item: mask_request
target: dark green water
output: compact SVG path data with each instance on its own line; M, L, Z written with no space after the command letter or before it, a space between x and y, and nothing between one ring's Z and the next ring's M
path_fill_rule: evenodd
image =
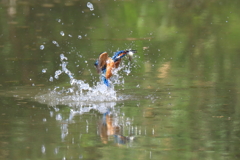
M46 1L13 0L0 2L0 136L0 159L90 159L164 159L168 160L205 159L240 159L240 153L240 62L240 29L240 4L239 0L225 1L216 0L210 1L166 0L159 1L129 0L96 0L92 1L78 0L50 0ZM55 72L61 68L60 54L64 54L68 59L68 68L77 80L83 80L92 87L99 80L99 76L96 72L93 63L101 51L111 52L130 48L138 50L131 67L131 72L128 76L124 71L118 73L124 77L124 84L114 86L118 97L127 97L124 101L96 102L62 101L65 95L47 96L40 100L36 96L44 95L49 92L55 87L70 87L68 75L62 74L58 80L54 78ZM87 7L88 1L93 5L93 9ZM52 76L54 81L49 81Z

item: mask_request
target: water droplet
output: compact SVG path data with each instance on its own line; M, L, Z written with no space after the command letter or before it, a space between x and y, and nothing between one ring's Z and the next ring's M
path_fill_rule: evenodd
M54 151L55 154L58 154L59 150L58 148L55 148Z
M62 30L60 33L63 37L65 34Z
M59 45L57 41L52 41L53 45L54 43L58 48L59 46Z
M53 82L53 78L52 75L49 79L50 82Z
M57 79L59 78L59 75L63 72L61 70L57 70L56 72L55 70L55 74L54 78Z
M53 117L53 111L50 111L50 117Z
M94 9L93 5L90 1L89 3L88 1L87 6L90 10L91 11L95 10Z
M43 50L44 49L44 45L40 45L40 50Z
M42 73L46 73L47 69L47 68L43 69L42 68Z
M61 61L66 60L67 60L67 57L64 56L64 54L60 54L60 57Z
M62 119L62 118L61 114L57 114L56 116L56 120L57 120L61 121Z
M41 150L42 153L45 154L46 149L44 145L42 145Z

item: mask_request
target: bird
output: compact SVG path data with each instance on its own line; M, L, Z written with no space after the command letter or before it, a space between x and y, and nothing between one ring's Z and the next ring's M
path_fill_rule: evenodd
M104 84L108 87L110 87L109 79L112 77L113 73L112 71L117 68L119 67L121 60L124 56L128 55L130 61L132 59L133 55L133 54L137 52L136 50L122 50L115 52L113 56L111 57L109 57L107 52L101 52L98 58L95 62L94 64L97 70L97 72L102 74L102 80Z

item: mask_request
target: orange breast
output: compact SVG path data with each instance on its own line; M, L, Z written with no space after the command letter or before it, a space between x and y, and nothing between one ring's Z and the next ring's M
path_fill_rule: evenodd
M106 79L109 79L112 75L112 71L115 67L114 61L110 58L109 57L107 61L106 74Z

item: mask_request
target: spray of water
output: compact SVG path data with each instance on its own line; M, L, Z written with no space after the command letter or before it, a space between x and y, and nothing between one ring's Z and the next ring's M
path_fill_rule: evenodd
M40 94L35 97L39 102L47 104L51 106L54 106L62 104L63 105L73 106L77 106L85 104L93 104L103 102L112 102L124 100L129 98L129 96L119 95L117 93L115 89L114 90L114 85L122 85L124 84L124 80L122 75L117 73L121 70L127 74L129 74L131 68L129 62L127 65L123 65L113 71L115 76L111 77L111 87L107 87L106 85L101 82L96 82L96 84L92 86L82 80L79 80L74 78L74 74L67 68L68 62L68 58L63 54L61 54L60 57L61 65L60 63L61 69L55 71L54 79L59 79L60 75L64 74L68 75L70 84L70 88L62 88L58 87L58 86L44 94ZM50 77L51 81L53 81L53 77Z

